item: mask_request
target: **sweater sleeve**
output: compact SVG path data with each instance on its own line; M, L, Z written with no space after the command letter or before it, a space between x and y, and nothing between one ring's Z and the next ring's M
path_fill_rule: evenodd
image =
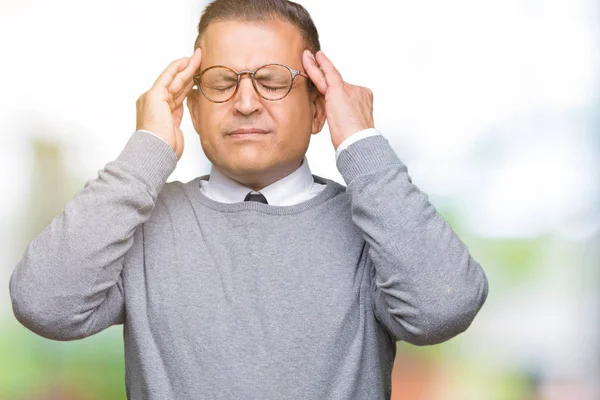
M369 248L367 262L372 271L371 285L374 313L379 322L398 340L403 340L416 345L429 345L443 342L466 330L486 300L488 292L488 281L482 267L471 255L468 248L429 201L428 196L415 185L408 174L406 165L400 160L384 136L380 135L366 138L352 144L339 155L337 166L347 185L347 192L350 198L353 222L360 228Z
M30 242L10 278L9 289L14 314L18 321L37 334L53 340L74 340L90 336L112 325L123 323L125 318L124 296L121 274L126 254L132 245L136 228L149 218L161 189L176 166L177 160L175 153L168 145L157 138L144 132L136 131L132 135L119 156L99 171L96 179L87 181L82 191L66 203L62 213L54 217L50 224Z

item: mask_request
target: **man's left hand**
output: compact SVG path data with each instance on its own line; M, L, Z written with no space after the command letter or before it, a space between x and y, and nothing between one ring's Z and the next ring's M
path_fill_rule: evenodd
M305 50L303 57L303 65L309 76L319 91L325 98L326 116L333 145L335 150L347 138L356 133L365 129L374 127L373 112L373 92L368 88L349 84L345 82L337 69L322 51L318 51L315 58L309 50Z

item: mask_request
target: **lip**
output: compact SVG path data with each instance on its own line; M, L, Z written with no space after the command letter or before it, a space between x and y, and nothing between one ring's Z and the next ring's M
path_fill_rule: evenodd
M241 128L230 132L229 135L232 136L237 136L256 135L260 135L269 133L268 131L258 128Z

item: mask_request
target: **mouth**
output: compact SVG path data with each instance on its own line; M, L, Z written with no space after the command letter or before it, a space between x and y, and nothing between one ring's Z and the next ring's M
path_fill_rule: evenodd
M269 133L268 131L263 129L257 128L241 128L230 132L226 135L236 138L245 138L262 136Z

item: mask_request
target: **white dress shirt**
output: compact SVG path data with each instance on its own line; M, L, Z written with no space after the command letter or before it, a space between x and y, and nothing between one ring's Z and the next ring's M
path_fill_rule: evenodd
M201 192L210 199L220 202L227 203L242 202L248 193L261 193L266 198L269 205L278 206L288 206L303 202L317 195L326 185L315 182L312 175L306 155L300 167L290 174L279 180L270 184L258 192L254 191L221 173L217 168L211 167L210 179L201 181ZM341 151L357 141L381 133L374 128L369 128L358 132L345 139L338 147L335 152L336 162ZM164 141L163 139L149 131L141 130L148 133Z
M230 178L213 166L210 173L210 180L201 180L201 192L210 198L218 202L229 203L242 202L248 193L261 193L266 198L269 205L282 206L286 206L296 204L307 200L317 195L326 185L315 182L308 164L308 160L305 156L300 167L290 174L279 180L270 184L258 192L254 191Z

